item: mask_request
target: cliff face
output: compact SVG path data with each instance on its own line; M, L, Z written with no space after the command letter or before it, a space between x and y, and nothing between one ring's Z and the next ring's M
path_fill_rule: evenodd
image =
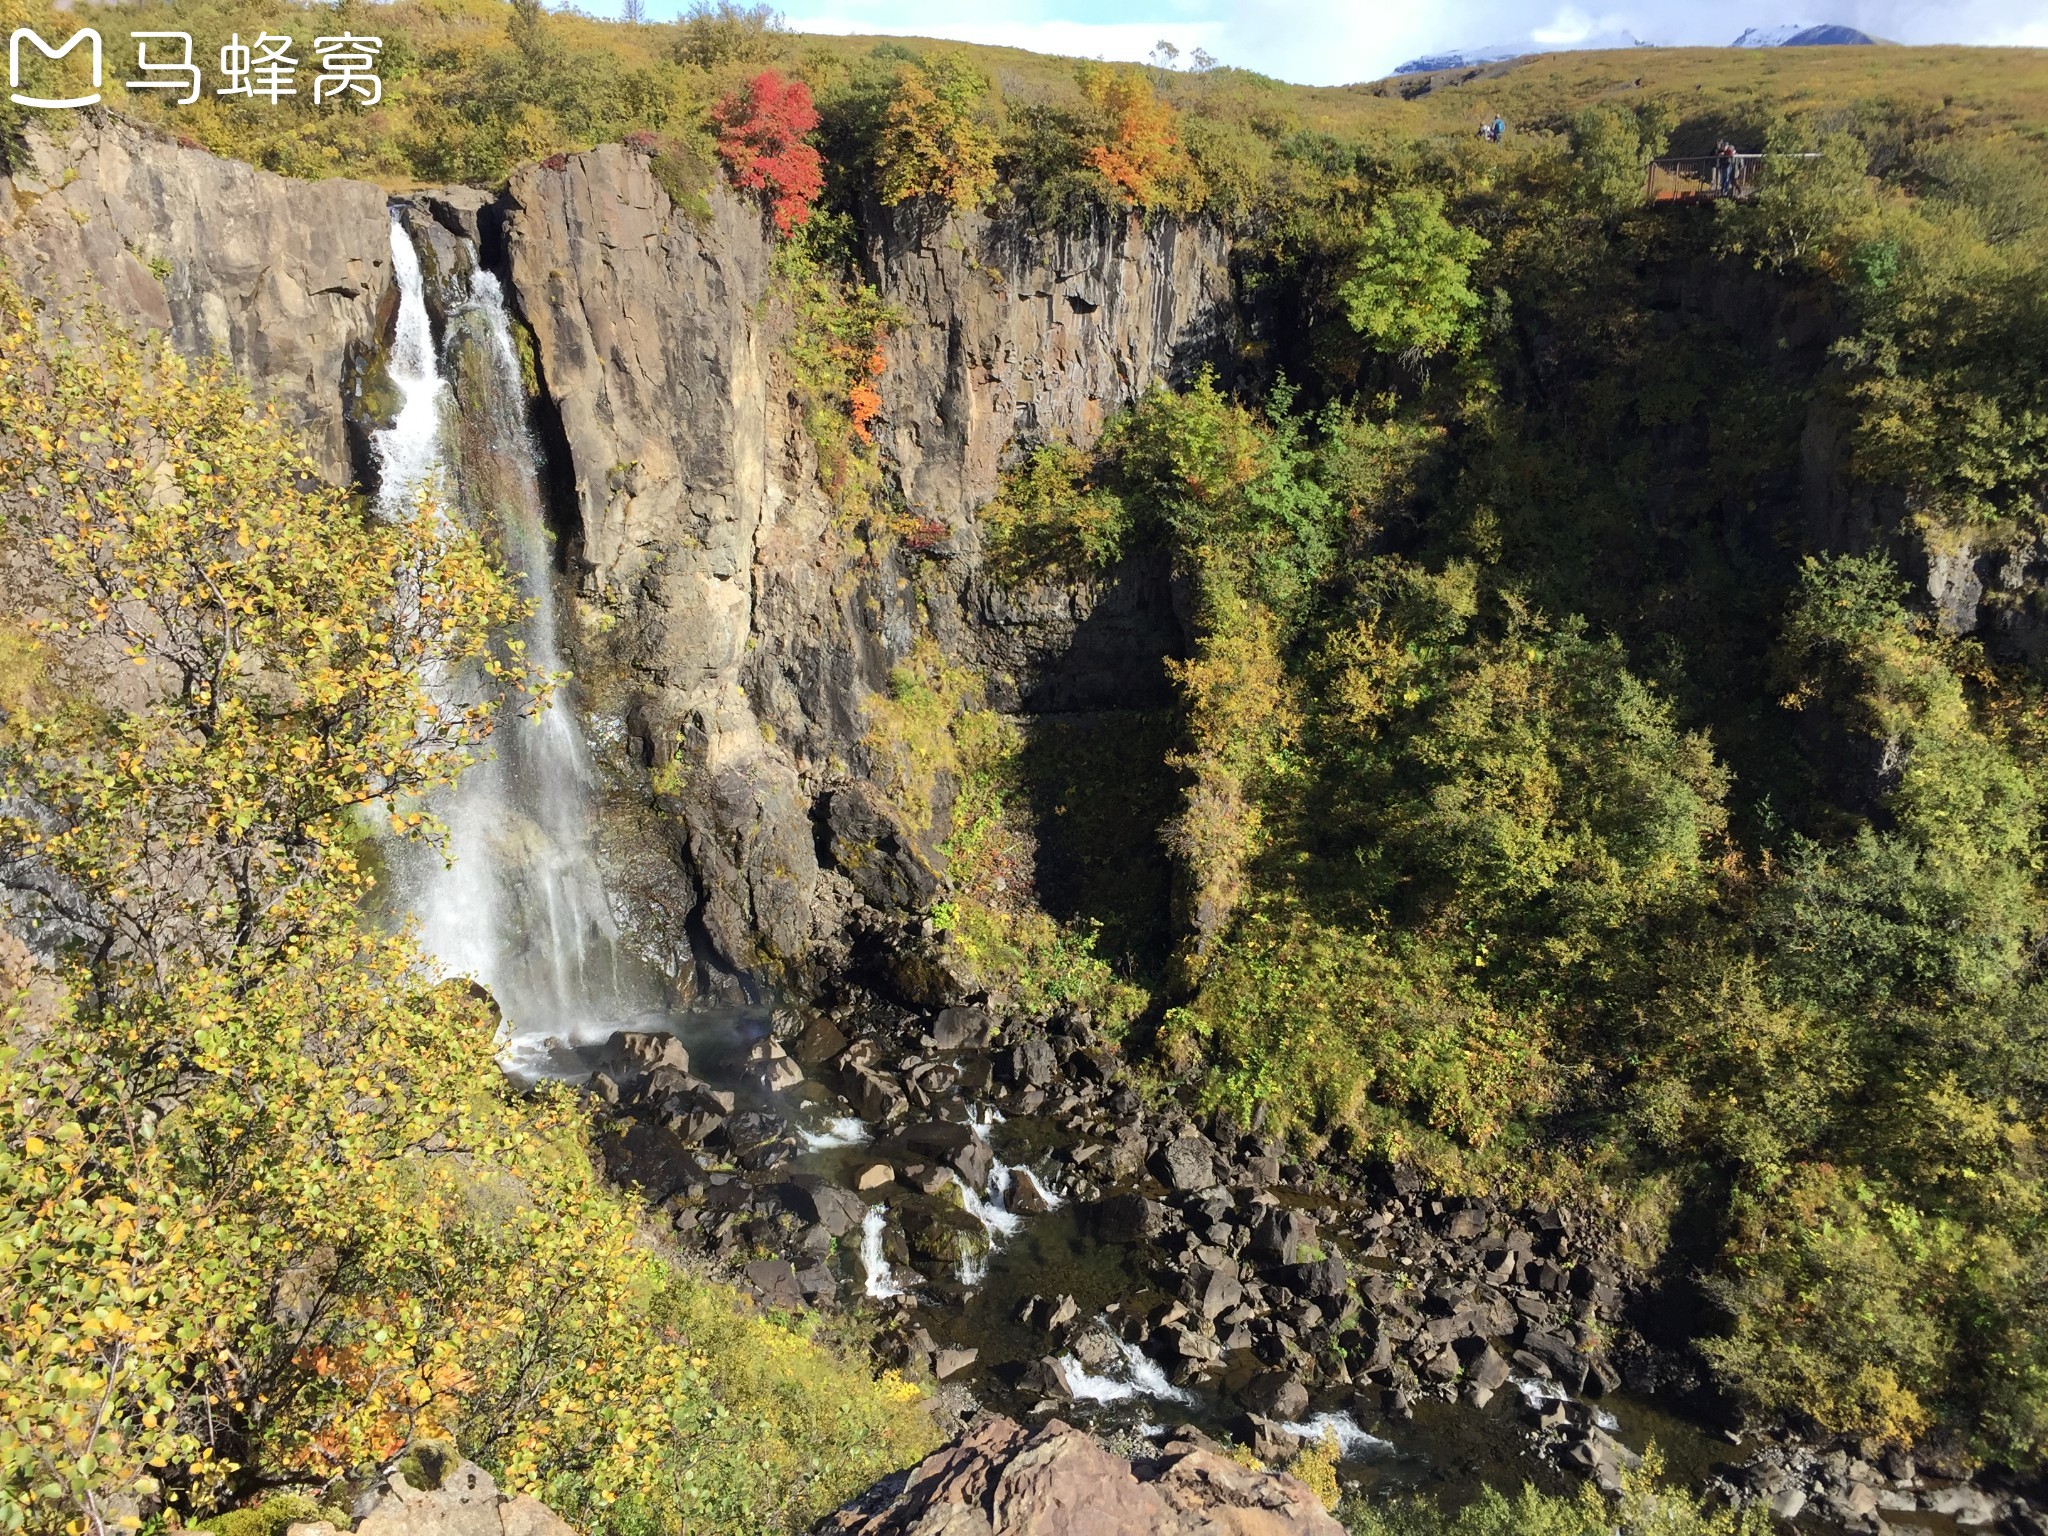
M1035 440L1092 441L1106 419L1155 380L1180 378L1217 351L1230 323L1226 249L1217 233L1106 218L1079 236L1048 242L976 216L921 223L912 215L880 219L870 254L881 293L904 317L889 339L878 442L910 510L953 531L915 570L892 548L863 541L819 489L780 353L790 321L772 285L773 246L754 204L719 193L703 226L673 211L642 156L610 146L513 177L502 232L513 296L534 331L540 373L572 465L585 640L603 634L630 734L668 791L679 879L690 883L706 982L762 970L803 987L840 962L857 899L848 883L819 862L817 824L828 791L863 774L866 703L923 625L949 650L990 667L1000 703L1067 709L1159 703L1164 689L1158 658L1178 641L1163 570L1135 570L1087 587L1010 596L983 583L972 512L994 492L1004 456Z
M389 228L384 193L368 183L339 180L311 183L284 178L177 143L110 117L91 115L60 140L33 122L26 131L27 163L0 178L0 257L39 295L90 294L124 316L165 331L189 355L224 352L256 387L306 431L329 477L344 481L352 472L341 408L346 358L374 340L390 279Z
M1108 216L1059 238L976 215L936 220L910 209L873 213L867 262L900 321L889 337L878 438L884 470L910 511L950 531L920 558L864 534L821 492L782 351L792 321L772 282L774 242L755 203L718 192L703 224L675 212L642 156L615 146L520 170L499 199L459 191L413 197L404 215L432 275L468 261L455 235L481 247L531 331L544 434L552 453L577 632L568 639L600 715L615 718L660 794L623 858L634 897L670 929L685 928L700 990L734 995L763 975L804 990L845 961L848 935L869 919L855 885L831 867L830 794L866 773L867 703L921 632L986 670L998 706L1035 712L1157 707L1169 698L1161 659L1182 644L1165 566L1141 561L1096 582L1015 592L984 580L974 510L994 493L1005 460L1036 441L1092 442L1107 419L1156 380L1182 381L1205 360L1224 360L1233 324L1225 242L1217 230ZM28 163L0 182L0 249L36 293L88 291L197 356L220 351L307 431L330 476L365 472L364 431L378 422L378 357L394 315L387 195L363 182L292 182L106 117L86 117L62 140L31 127Z

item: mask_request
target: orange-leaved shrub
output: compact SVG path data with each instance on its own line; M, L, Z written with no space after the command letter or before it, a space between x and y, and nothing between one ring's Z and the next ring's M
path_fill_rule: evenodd
M717 152L736 188L766 194L777 229L785 236L806 222L823 187L822 157L804 138L818 127L820 120L808 86L802 81L786 79L775 70L765 70L712 107Z

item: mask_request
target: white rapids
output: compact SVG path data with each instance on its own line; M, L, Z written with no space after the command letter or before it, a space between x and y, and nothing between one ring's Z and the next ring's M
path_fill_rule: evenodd
M1071 1353L1058 1358L1070 1390L1076 1400L1107 1404L1143 1397L1161 1401L1191 1404L1196 1400L1193 1394L1172 1384L1158 1364L1131 1343L1118 1339L1117 1345L1121 1358L1122 1376L1100 1375L1087 1371Z

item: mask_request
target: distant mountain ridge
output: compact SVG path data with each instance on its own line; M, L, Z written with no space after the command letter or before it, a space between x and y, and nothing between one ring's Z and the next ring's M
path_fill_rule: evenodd
M1392 73L1402 75L1478 66L1527 55L1571 51L1620 49L1659 46L1626 32L1609 32L1561 45L1530 43L1501 44L1420 56L1398 65ZM1801 46L1868 45L1881 41L1845 24L1794 24L1747 28L1730 46L1742 48Z
M1608 32L1593 35L1579 41L1561 45L1545 45L1534 43L1508 43L1420 56L1396 67L1394 74L1421 73L1493 63L1530 54L1570 51L1607 50L1655 46L1647 41L1626 32Z
M1746 29L1731 46L1749 48L1796 46L1870 45L1880 41L1855 28L1839 24L1794 25Z

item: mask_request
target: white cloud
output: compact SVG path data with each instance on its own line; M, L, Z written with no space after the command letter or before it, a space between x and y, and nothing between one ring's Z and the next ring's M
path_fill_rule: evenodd
M2048 0L1738 0L1736 5L1701 5L1695 0L981 0L970 7L955 0L796 0L807 14L791 14L792 26L820 31L949 37L1087 57L1139 59L1162 37L1187 53L1199 45L1223 61L1304 83L1338 84L1377 79L1416 55L1490 46L1562 47L1576 44L1617 45L1632 37L1663 45L1726 45L1747 27L1834 21L1900 42L2048 46Z
M1121 61L1144 61L1161 39L1169 41L1185 55L1200 47L1215 52L1222 44L1228 27L1221 21L1188 22L1171 19L1137 22L1088 22L1058 19L1009 19L950 22L936 16L904 22L879 22L867 17L789 15L788 24L796 31L839 35L934 36L970 43L1021 48L1043 53Z

